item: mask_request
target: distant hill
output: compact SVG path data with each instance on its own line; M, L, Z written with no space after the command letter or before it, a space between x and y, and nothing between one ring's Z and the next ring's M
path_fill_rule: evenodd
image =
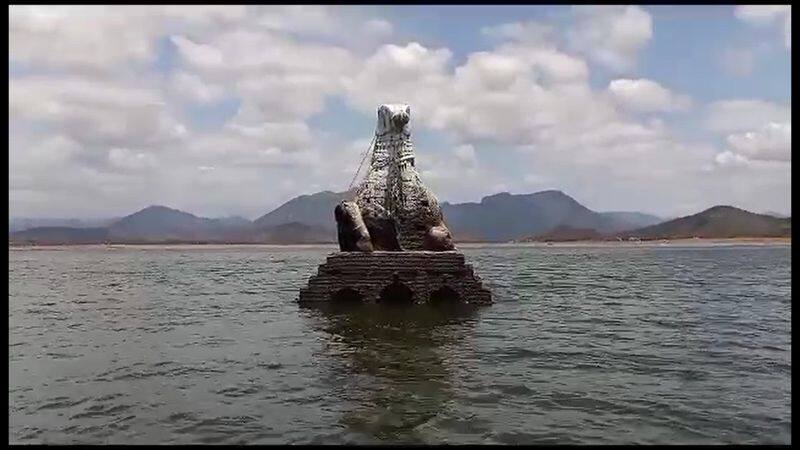
M296 197L252 222L240 217L209 219L164 206L151 206L107 225L108 233L103 238L112 242L204 242L303 243L336 242L336 226L332 211L341 200L352 197L353 192L322 192ZM560 191L545 191L532 194L515 195L503 193L485 197L480 203L442 204L445 219L458 242L506 241L543 233L559 225L608 231L634 229L650 220L658 220L640 213L595 213ZM70 244L70 236L81 234L61 231L56 235L48 237L55 230L38 230L34 235L47 242L62 240ZM10 241L15 242L28 235L10 233ZM81 243L89 239L82 234Z
M205 218L164 206L151 206L109 224L108 239L115 242L274 242L304 243L321 241L336 242L336 226L332 211L341 200L352 197L353 192L323 192L295 197L272 211L252 221L239 217L216 219ZM515 195L504 193L484 197L480 203L442 204L445 220L458 242L506 241L543 233L560 225L598 230L602 232L628 230L659 220L646 214L621 212L599 213L590 210L560 191L544 191L532 194ZM294 228L275 228L294 223Z
M258 233L258 237L255 241L273 244L316 244L337 243L336 235L331 233L329 228L313 225L309 225L297 222L293 222L264 228Z
M544 233L560 225L581 229L591 229L601 232L619 231L637 228L638 224L629 222L619 213L598 213L587 208L568 195L558 190L549 190L530 194L518 194L502 193L484 197L480 203L442 204L442 208L446 222L457 241L462 234L481 238L488 241L507 241Z
M151 206L123 218L110 225L109 230L109 237L112 241L127 242L207 241L214 242L247 242L254 241L255 229L253 223L246 219L239 217L232 217L216 219L199 217L192 214L168 207L155 205Z
M351 194L347 192L338 192L325 191L313 194L297 196L270 212L256 219L253 223L259 227L275 226L290 223L300 223L335 230L336 226L333 212L336 205Z
M213 219L219 224L225 226L249 226L254 223L250 220L240 216L229 216L224 218Z
M696 214L679 218L655 225L641 228L624 233L619 237L637 237L643 239L673 239L699 237L704 238L766 237L791 237L791 218L779 218L767 215L757 214L731 206L715 206Z
M446 222L458 242L477 241L506 241L543 232L562 224L608 231L620 231L633 229L660 222L661 218L637 212L619 212L597 213L588 209L561 191L552 190L529 194L516 195L503 193L485 197L478 203L466 203L454 204L443 202L442 207ZM315 225L329 230L335 238L335 221L333 217L333 209L341 200L351 197L353 193L324 191L318 193L296 197L254 221L257 226L272 226L293 222Z
M708 238L790 236L790 220L753 213L729 206L718 206L694 215L659 223L659 217L636 212L594 212L561 191L550 190L529 194L502 193L484 197L479 203L441 204L445 219L457 242L503 242L515 240L544 240L557 241L610 239L636 237L645 239L707 237ZM67 244L78 243L268 243L279 244L336 243L336 225L332 210L342 199L350 197L349 193L325 191L316 194L299 196L253 221L237 216L215 219L202 217L164 206L150 206L102 227L47 226L9 233L11 243Z
M61 227L37 227L31 229L15 232L10 235L10 240L15 243L20 244L56 245L60 244L93 244L106 242L110 231L106 228L83 228Z
M634 229L657 224L665 221L666 219L656 216L639 212L635 212L614 211L599 213L615 222L615 226L619 231L623 231L627 229Z
M260 227L246 219L237 217L214 219L199 217L189 213L163 206L151 206L116 221L109 226L100 228L41 227L10 233L9 239L12 243L48 245L64 244L141 243L260 243L286 244L307 243L335 243L335 232L318 226L294 223Z
M121 219L110 226L110 235L117 240L148 240L159 241L181 239L195 240L207 236L214 231L214 224L212 220L198 217L192 214L163 206L155 205L144 209Z
M600 240L604 239L604 235L593 229L581 228L575 228L564 225L559 225L553 229L538 235L521 239L524 242L560 242L579 241Z
M12 232L41 227L58 227L81 228L97 228L104 227L119 219L117 218L85 219L69 218L11 218L9 221L9 232Z

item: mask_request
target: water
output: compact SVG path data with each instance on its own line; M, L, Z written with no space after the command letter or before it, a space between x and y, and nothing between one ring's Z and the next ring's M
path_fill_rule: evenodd
M567 247L475 246L463 251L495 295L496 305L476 311L441 312L422 308L386 311L367 308L337 311L299 308L294 302L297 292L331 248L327 247L9 250L9 441L13 443L546 443L791 443L791 259L789 246L571 248Z

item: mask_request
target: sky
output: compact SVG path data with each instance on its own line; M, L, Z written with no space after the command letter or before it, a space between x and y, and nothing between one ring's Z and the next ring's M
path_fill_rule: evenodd
M691 214L720 203L760 212L791 214L791 6L210 6L14 6L9 6L9 216L97 218L123 216L150 205L164 205L207 217L238 215L254 219L299 194L346 190L374 133L377 107L383 103L409 103L412 111L411 128L421 178L443 202L468 202L499 192L528 193L557 188L595 211L638 211L669 217Z

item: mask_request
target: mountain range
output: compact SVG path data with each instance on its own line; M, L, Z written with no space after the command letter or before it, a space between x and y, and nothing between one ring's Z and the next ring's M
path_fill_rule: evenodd
M560 225L578 228L588 228L603 232L612 232L629 230L662 222L661 218L641 213L624 213L616 212L598 213L587 208L568 195L556 190L550 190L529 194L514 195L507 193L501 193L485 197L478 203L442 204L442 210L446 221L457 242L462 235L468 240L508 241L532 234L544 233Z
M80 228L76 227L38 227L10 233L10 242L15 243L33 243L45 245L66 244L109 243L256 243L290 244L299 243L330 243L334 241L330 230L319 226L306 224L295 221L272 226L260 226L249 220L239 217L219 218L215 219L199 217L189 213L163 206L150 206L135 213L114 221L105 227Z
M645 227L626 233L622 233L622 237L637 237L643 239L659 239L712 238L763 237L791 237L791 218L782 218L749 212L732 206L719 205L696 214Z
M720 205L708 209L696 214L667 221L657 224L619 233L602 233L595 229L579 228L561 225L539 235L523 238L522 241L545 241L543 242L590 240L622 240L637 239L644 240L706 238L781 237L791 237L791 218L783 218L762 214L753 213L736 207Z
M485 197L478 203L441 203L445 219L457 242L501 242L523 240L566 240L607 239L636 236L642 238L699 237L790 236L790 218L780 218L752 213L728 206L718 206L693 216L666 221L658 217L638 212L595 212L561 191L549 190L530 194L500 193ZM341 200L350 197L352 192L323 192L295 197L272 211L252 221L242 217L206 218L163 206L151 206L119 219L84 221L69 219L64 222L45 222L28 219L32 224L45 223L22 230L14 229L10 220L9 239L12 244L169 243L256 243L281 244L336 243L336 230L333 209Z
M81 219L69 218L13 218L9 220L9 233L39 227L59 227L82 228L104 227L109 225L120 218Z

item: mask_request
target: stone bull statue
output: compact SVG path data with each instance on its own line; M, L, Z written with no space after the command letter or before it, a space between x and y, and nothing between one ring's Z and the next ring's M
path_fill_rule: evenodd
M414 165L414 152L409 130L410 106L403 104L384 104L379 107L373 151L368 172L363 182L357 187L354 200L341 202L334 210L337 225L340 250L344 252L398 251L411 250L446 251L455 249L451 234L445 224L438 200L430 190L422 183Z

